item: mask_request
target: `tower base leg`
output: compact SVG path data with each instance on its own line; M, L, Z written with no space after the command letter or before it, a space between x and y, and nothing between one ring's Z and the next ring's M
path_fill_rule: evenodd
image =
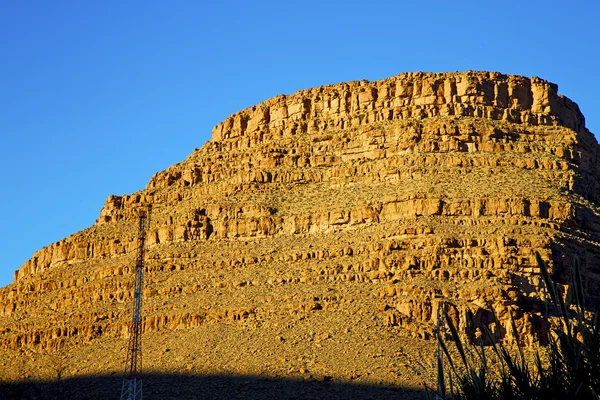
M142 400L142 380L135 378L124 378L122 383L121 400Z

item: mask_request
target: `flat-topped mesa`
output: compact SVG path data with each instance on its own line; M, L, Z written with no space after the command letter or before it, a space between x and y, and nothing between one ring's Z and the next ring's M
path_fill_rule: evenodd
M460 73L405 73L386 79L370 82L364 80L337 84L299 91L289 96L281 95L233 114L213 129L212 142L261 132L281 135L329 130L340 130L374 122L413 118L423 118L441 116L457 116L478 117L534 125L560 125L578 132L585 131L585 121L576 103L558 93L558 85L536 77L530 78L514 75L505 75L493 72L476 72L469 71Z
M486 157L469 160L470 165L509 165L505 154L519 153L518 167L533 171L540 166L550 171L554 180L593 201L598 202L600 167L596 141L585 127L584 118L575 103L557 93L558 86L541 79L495 73L466 71L462 73L406 73L375 82L357 81L303 90L288 96L281 95L232 115L213 129L212 140L186 160L152 176L145 190L129 195L108 197L100 213L96 226L137 220L137 209L153 203L168 214L168 223L148 237L151 242L185 241L191 237L209 238L211 232L214 238L268 236L299 231L315 232L330 229L329 215L340 208L336 203L325 210L309 212L312 223L301 224L296 213L255 215L231 205L223 206L232 196L260 183L325 183L333 185L362 182L381 183L396 179L412 180L414 172L409 167L414 164L433 172L456 165L457 161L442 154L454 154L458 160L465 157L461 153L485 153ZM91 240L74 235L38 251L15 274L15 282L25 276L39 274L52 266L99 257L113 257L125 252L130 243L124 243L123 231L119 227L118 234L110 233L102 240ZM342 210L351 219L361 219L365 209L369 219L384 219L364 204ZM199 208L172 216L169 210L181 202L202 197ZM385 164L361 165L361 159L386 160ZM530 204L555 204L528 195ZM425 200L434 205L442 204L440 196ZM556 134L537 134L547 126ZM506 197L501 203L523 200ZM409 200L406 204L408 215L413 209ZM578 173L571 176L565 172L576 168ZM483 196L475 195L467 200L473 202ZM439 211L444 215L451 215L450 211ZM494 212L488 203L487 213Z
M156 337L147 348L150 369L168 368L249 375L271 373L282 377L307 366L302 354L314 354L309 373L325 372L336 379L387 376L385 384L404 385L389 356L371 356L388 347L410 349L414 346L402 338L434 338L438 311L445 308L459 330L474 340L484 340L491 331L497 340L522 340L524 344L547 340L550 323L536 252L545 260L562 293L569 296L575 255L579 259L586 306L594 305L600 291L600 145L587 129L576 104L557 94L557 86L541 79L482 72L456 73L409 73L376 82L359 81L314 88L276 97L232 115L213 129L213 139L178 163L154 175L145 188L127 196L108 196L95 225L37 251L15 274L15 283L0 289L0 350L15 355L6 359L5 371L20 371L24 350L53 351L68 347L74 370L90 375L120 370L121 358L108 355L119 339L125 345L130 312L132 274L138 247L138 210L152 205L151 223L147 233L143 331ZM348 358L348 349L362 348L369 337L367 350ZM30 358L31 371L44 369L40 362ZM272 370L273 358L290 360ZM217 353L214 346L224 339L228 340ZM420 350L435 343L416 342Z

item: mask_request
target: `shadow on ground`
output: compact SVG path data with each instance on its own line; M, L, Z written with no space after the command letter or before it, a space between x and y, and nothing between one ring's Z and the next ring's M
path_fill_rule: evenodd
M324 399L381 400L392 399L421 400L426 399L425 391L392 386L357 384L324 380L300 380L254 376L220 375L145 374L143 381L143 399L196 399L200 400L217 399ZM61 381L31 381L6 384L1 385L0 399L120 399L122 377L116 376L89 376L68 378Z

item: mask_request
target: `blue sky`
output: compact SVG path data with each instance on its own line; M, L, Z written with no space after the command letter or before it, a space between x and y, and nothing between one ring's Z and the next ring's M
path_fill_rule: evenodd
M288 94L300 89L351 80L384 78L406 71L436 71L490 70L545 78L558 84L560 92L578 103L592 132L600 134L599 6L596 1L418 2L388 1L311 1L293 2L257 1L38 1L0 1L0 167L4 177L0 186L0 287L11 282L14 271L38 249L94 224L107 195L130 193L143 188L153 174L181 160L209 139L212 127L232 113L282 93Z

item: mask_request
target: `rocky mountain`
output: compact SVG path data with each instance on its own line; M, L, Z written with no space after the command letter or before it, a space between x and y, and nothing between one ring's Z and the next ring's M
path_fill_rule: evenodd
M0 290L0 351L3 379L51 378L56 354L69 360L64 376L118 373L123 369L135 262L138 211L153 205L148 235L144 299L144 369L154 371L268 376L412 386L429 377L424 371L435 343L431 339L441 305L447 304L451 316L466 335L477 341L483 327L490 327L498 339L511 340L510 314L526 344L545 339L549 326L542 281L534 257L539 251L567 296L574 254L582 261L584 284L590 306L600 295L600 149L576 103L559 94L557 85L538 78L470 71L462 73L407 73L379 81L348 82L281 95L234 114L213 129L212 139L182 162L154 175L145 189L130 195L108 197L95 225L40 250L15 273L14 283Z

